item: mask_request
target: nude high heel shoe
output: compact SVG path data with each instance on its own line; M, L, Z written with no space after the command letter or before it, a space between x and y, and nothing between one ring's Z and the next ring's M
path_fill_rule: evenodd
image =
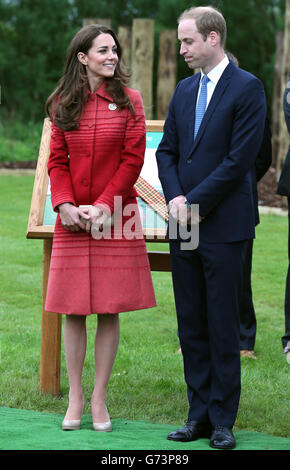
M64 419L62 423L62 430L79 430L80 428L80 426L81 420L66 420Z
M95 431L110 432L112 431L112 424L110 420L108 421L103 423L99 423L93 422L93 427Z
M95 431L108 432L112 431L112 424L109 418L108 421L104 422L94 422L93 420L93 428ZM93 405L91 402L91 406L93 407ZM93 416L93 411L92 414ZM109 417L109 415L107 416ZM107 412L107 409L106 410Z
M70 420L64 419L62 423L62 430L78 430L80 429L81 419L75 420ZM83 404L82 413L83 413L84 406L85 404L85 400L83 400Z

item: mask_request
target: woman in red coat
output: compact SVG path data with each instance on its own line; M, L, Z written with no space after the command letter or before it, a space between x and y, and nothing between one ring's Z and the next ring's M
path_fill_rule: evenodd
M139 215L134 186L143 165L146 141L145 117L141 95L138 91L126 87L126 77L120 65L121 49L118 39L113 31L101 25L89 25L80 30L73 39L69 48L65 72L58 86L47 101L47 111L52 121L51 150L48 165L51 187L51 198L54 210L58 212L54 237L45 310L66 314L64 330L64 343L69 381L69 406L62 425L63 429L79 429L84 400L81 384L82 371L86 350L86 316L94 313L98 314L98 325L95 340L95 361L96 377L91 403L94 430L110 431L112 427L106 404L106 390L119 342L119 313L152 307L156 305L147 253Z

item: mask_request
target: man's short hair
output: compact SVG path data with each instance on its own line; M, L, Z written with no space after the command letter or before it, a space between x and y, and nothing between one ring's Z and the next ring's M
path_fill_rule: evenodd
M194 19L198 31L203 37L205 41L211 31L214 31L218 33L220 37L221 45L224 49L226 40L227 30L226 22L221 12L217 9L213 7L209 6L210 7L193 7L184 11L178 18L178 24L182 21L186 19Z

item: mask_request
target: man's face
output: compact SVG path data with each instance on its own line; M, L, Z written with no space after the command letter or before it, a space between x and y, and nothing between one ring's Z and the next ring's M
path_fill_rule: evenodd
M191 19L186 19L181 21L178 27L178 39L180 42L180 54L184 56L185 61L191 69L201 68L203 69L207 68L210 64L212 56L213 51L210 42L210 36L208 36L205 41L203 37L198 31L196 25L195 20Z

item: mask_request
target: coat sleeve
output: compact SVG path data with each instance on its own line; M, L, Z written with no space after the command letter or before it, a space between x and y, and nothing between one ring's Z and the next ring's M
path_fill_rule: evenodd
M156 152L156 157L158 168L158 173L166 201L168 203L175 197L184 193L178 175L179 148L178 143L178 134L176 128L176 122L174 109L174 105L179 86L178 84L169 105L168 115L165 121L163 136Z
M289 135L290 133L290 85L289 87L290 81L290 71L288 77L288 82L286 88L284 92L283 105L285 120Z
M136 114L135 118L128 108L126 127L123 144L123 148L120 157L120 164L117 170L104 190L93 204L96 205L109 207L111 214L118 206L114 204L115 200L115 196L121 196L123 202L132 194L133 188L140 174L144 161L146 145L146 131L145 116L142 98L140 92L131 90L131 94L130 98Z
M288 150L282 170L278 185L277 193L284 196L290 197L290 183L289 185L290 179L290 147L289 145ZM288 82L284 94L283 106L286 125L290 135L290 88L288 84L290 83L290 73L289 71Z
M199 204L199 209L201 216L206 216L228 195L234 190L239 181L255 164L256 157L261 146L265 127L266 111L266 106L265 95L263 86L259 80L254 77L244 88L237 103L233 122L231 138L231 144L228 153L214 171L209 174L204 180L186 195L187 200L193 204Z
M272 144L271 137L272 137L269 119L266 116L265 129L262 144L258 155L255 163L256 179L259 182L268 170L272 162Z
M53 209L57 212L57 206L68 201L76 206L73 190L69 166L69 159L67 146L63 130L61 129L52 122L50 149L50 154L47 167L51 186L51 198Z

